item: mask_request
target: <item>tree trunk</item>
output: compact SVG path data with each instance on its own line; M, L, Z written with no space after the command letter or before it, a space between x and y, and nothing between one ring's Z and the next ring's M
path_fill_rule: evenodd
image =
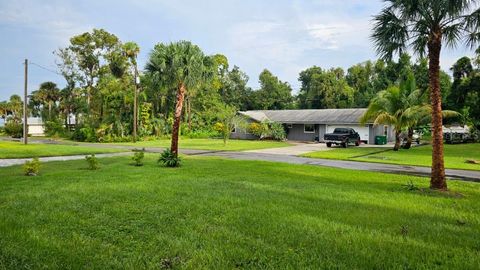
M184 84L185 83L180 83L177 90L176 99L175 111L173 127L172 133L171 150L175 157L178 157L178 141L180 125L182 114L182 110L183 104L186 88Z
M52 105L51 101L48 101L48 117L51 122L51 111Z
M398 151L400 147L400 142L401 144L400 138L401 130L399 129L395 129L395 144L393 149L394 151Z
M429 39L428 45L429 63L429 79L430 97L432 109L432 144L433 148L432 155L432 162L430 188L432 189L447 190L447 185L445 175L443 145L442 115L441 92L439 79L441 43L442 36L441 31L433 31Z
M191 97L188 97L187 109L188 113L188 126L190 133L192 130L192 124L191 107Z
M413 127L409 127L408 130L407 142L406 143L404 147L404 149L410 149L411 147L412 142L413 140L413 136L414 132Z

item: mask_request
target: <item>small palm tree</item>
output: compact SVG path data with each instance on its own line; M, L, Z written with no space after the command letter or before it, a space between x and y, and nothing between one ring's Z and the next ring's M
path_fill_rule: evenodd
M403 86L407 84L402 84L401 87L396 86L392 86L385 90L378 93L376 97L372 99L366 113L361 117L361 122L365 124L368 121L373 119L375 125L384 124L393 125L395 132L395 144L393 150L398 151L401 143L400 136L402 131L411 127L415 122L418 115L427 110L426 105L413 105L420 97L420 90L410 91L405 91L408 89Z
M387 5L380 13L374 17L374 28L372 37L378 53L384 58L390 59L394 53L405 52L409 44L414 51L422 56L428 51L430 97L432 109L432 141L433 145L432 158L432 171L430 185L432 189L447 190L445 175L443 152L442 113L440 83L439 79L440 65L440 54L443 43L452 47L463 39L472 49L480 40L480 9L473 10L479 2L478 0L386 0Z
M174 114L174 120L172 132L171 152L178 158L178 138L182 111L185 94L190 89L198 88L203 82L213 74L212 69L213 63L210 57L205 56L199 47L187 41L181 41L166 45L161 43L156 45L150 55L150 59L147 63L146 68L157 86L168 88L176 88L176 102Z

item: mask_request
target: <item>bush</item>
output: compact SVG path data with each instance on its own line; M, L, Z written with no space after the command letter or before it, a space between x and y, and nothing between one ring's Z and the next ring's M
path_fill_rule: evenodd
M6 123L5 128L5 133L13 138L21 138L23 135L23 124L15 121L10 121Z
M38 175L40 167L40 162L38 158L34 158L30 161L26 161L23 167L24 171L24 174L27 176L34 176Z
M72 140L84 142L96 142L97 140L96 133L95 135L95 130L92 128L87 126L83 127L84 126L77 126L71 137Z
M170 167L176 167L180 166L181 161L180 157L174 155L174 154L170 149L166 149L161 155L158 161L158 162L162 162L165 166Z
M196 130L194 131L190 131L185 134L184 137L192 139L208 138L212 138L219 137L219 133L217 131L205 130Z
M46 121L45 124L45 133L47 136L54 137L63 136L65 133L65 129L63 125L63 124L58 121Z
M259 137L262 137L264 130L263 125L262 125L259 123L253 122L249 124L247 128L249 132Z
M99 164L98 160L95 156L95 154L93 154L89 156L85 156L85 158L88 164L88 169L91 170L95 170L99 169Z
M286 136L286 133L284 128L283 125L277 122L269 121L263 121L265 122L257 123L250 123L248 127L248 131L253 134L257 136L261 139L285 140Z
M271 137L275 140L280 140L278 141L285 140L286 136L286 133L284 128L283 125L277 122L270 122L269 125L270 131L269 133Z
M134 154L132 158L133 161L135 166L143 166L144 152L144 148L143 150L137 151Z

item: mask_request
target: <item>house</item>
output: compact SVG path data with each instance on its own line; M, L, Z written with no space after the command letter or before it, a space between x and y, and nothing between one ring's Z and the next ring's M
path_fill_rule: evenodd
M373 125L373 122L362 125L359 120L366 111L364 108L354 109L315 109L293 110L266 110L240 111L239 114L245 116L248 122L274 121L284 125L287 135L287 140L298 141L318 141L322 142L325 133L331 133L335 128L342 127L347 127L352 128L358 132L362 141L369 144L375 144L375 136L383 135L387 136L387 141L394 141L394 128L390 125ZM232 131L231 138L238 139L257 139L258 137L248 132L247 128L237 127Z
M30 117L27 119L28 129L28 134L32 136L44 136L45 129L44 124L41 118L37 117Z

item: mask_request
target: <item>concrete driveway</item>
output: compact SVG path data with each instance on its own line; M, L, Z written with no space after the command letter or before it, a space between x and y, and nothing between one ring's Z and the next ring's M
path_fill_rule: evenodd
M243 151L249 153L267 154L282 155L295 156L311 152L322 151L326 151L331 150L323 143L312 143L294 142L292 146L276 148L260 149Z

